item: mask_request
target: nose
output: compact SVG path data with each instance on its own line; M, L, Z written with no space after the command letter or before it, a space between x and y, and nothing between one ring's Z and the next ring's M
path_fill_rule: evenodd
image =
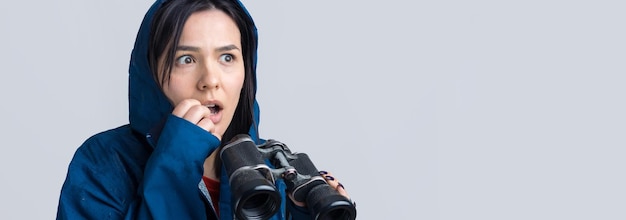
M200 79L198 80L198 84L197 86L199 90L215 89L220 87L220 71L217 67L216 69L216 65L206 64L200 70Z

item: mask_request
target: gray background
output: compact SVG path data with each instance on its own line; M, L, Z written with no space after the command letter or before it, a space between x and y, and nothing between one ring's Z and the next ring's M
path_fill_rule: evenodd
M358 203L359 219L626 219L625 136L626 53L625 4L620 1L459 1L248 1L246 3L256 21L260 32L258 97L262 110L261 133L263 137L281 140L297 151L308 153L319 168L334 172ZM127 71L130 52L141 20L152 1L111 0L107 1L5 1L0 9L0 63L2 73L0 125L0 219L51 219L55 217L58 195L73 153L84 140L95 133L127 123Z

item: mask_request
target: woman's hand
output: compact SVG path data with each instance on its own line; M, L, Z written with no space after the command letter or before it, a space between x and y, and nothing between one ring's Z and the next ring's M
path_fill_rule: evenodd
M208 118L211 114L211 110L205 106L202 105L199 100L193 99L185 99L177 104L174 109L172 113L174 115L184 119L194 124L211 133L215 136L221 141L221 135L216 132L214 123Z
M331 173L324 171L320 171L320 175L325 179L330 186L336 190L342 195L349 199L350 199L350 197L344 187Z

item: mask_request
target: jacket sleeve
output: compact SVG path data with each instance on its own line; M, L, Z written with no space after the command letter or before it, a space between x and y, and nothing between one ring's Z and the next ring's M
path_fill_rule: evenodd
M204 200L197 186L202 179L204 161L209 154L219 146L220 142L216 137L199 127L181 118L170 115L160 135L156 148L148 160L144 172L144 178L138 189L142 201L135 201L134 210L130 210L128 216L136 216L142 219L207 219Z
M125 153L107 152L111 148L101 147L102 152L87 151L83 146L106 145L100 141L89 140L78 150L71 163L68 171L68 175L63 187L57 214L57 219L207 219L207 213L204 199L198 187L203 175L203 162L208 155L219 146L219 140L210 133L183 119L170 115L164 126L154 150L145 161L145 166L136 166L130 170L121 167L132 167L122 163L126 160L115 160ZM134 181L128 173L133 169L139 169L140 174Z

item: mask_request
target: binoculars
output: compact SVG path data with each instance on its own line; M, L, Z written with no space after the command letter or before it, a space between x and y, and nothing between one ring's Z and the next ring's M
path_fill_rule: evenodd
M275 185L275 180L283 179L286 184L286 191L293 200L305 203L314 219L324 220L329 219L354 220L356 216L356 209L352 202L344 196L340 194L326 182L307 155L303 153L292 153L285 144L271 139L260 145L256 145L254 141L247 135L239 134L221 148L220 156L228 176L232 197L232 205L237 219L245 220L250 219L268 219L279 210L281 202L280 192ZM268 166L267 159L273 167Z

